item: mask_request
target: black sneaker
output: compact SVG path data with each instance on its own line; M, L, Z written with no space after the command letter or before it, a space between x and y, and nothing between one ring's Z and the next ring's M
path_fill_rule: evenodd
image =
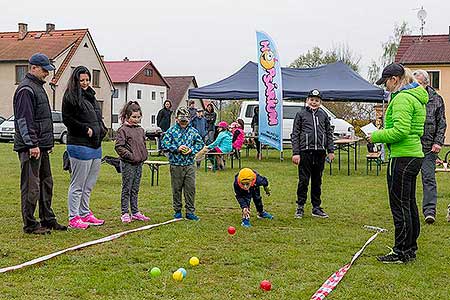
M67 231L67 226L62 225L58 223L56 221L52 223L41 223L41 227L44 227L50 230L65 231Z
M427 215L425 217L425 223L429 224L433 224L435 221L435 216L431 214Z
M304 206L299 205L296 210L295 215L294 217L298 219L299 219L303 218L304 214Z
M312 210L312 216L315 217L324 218L328 218L329 216L325 213L321 207L314 207Z
M48 228L39 226L38 228L37 226L37 228L30 231L25 231L25 233L30 234L43 235L47 234L51 234L51 232Z
M406 263L407 261L407 259L399 255L392 250L391 251L391 252L385 255L377 257L377 260L383 263L390 264L397 264Z

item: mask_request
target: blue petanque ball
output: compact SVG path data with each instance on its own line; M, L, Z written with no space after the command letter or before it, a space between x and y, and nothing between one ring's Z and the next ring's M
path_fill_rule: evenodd
M185 278L187 274L187 271L183 268L179 268L178 271L179 271L183 274L183 278Z

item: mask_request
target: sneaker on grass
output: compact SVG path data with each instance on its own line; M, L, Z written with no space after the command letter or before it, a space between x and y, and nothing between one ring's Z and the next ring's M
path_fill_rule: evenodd
M131 219L134 220L143 221L145 222L150 220L150 218L139 212L137 213L132 215Z
M251 226L250 221L251 220L247 218L243 218L241 224L241 226L245 227L246 228L252 227Z
M179 210L178 212L175 212L173 216L175 220L176 219L182 219L182 214Z
M385 255L377 257L377 260L383 263L390 264L399 264L406 263L408 260L404 257L402 257L398 254L391 250L391 252Z
M260 219L268 219L272 220L273 219L273 215L272 215L269 213L265 211L262 211L264 212L258 214L257 217Z
M314 207L312 210L312 216L315 217L324 218L328 218L329 216L325 213L321 207Z
M96 218L92 212L90 212L87 216L83 217L81 217L81 221L90 225L96 226L100 226L104 224L105 221L101 219Z
M304 206L299 205L296 210L294 217L299 219L303 218L304 214Z
M77 216L69 220L69 226L67 227L74 229L79 229L84 230L88 228L89 226L89 224L82 221L82 218L79 216Z
M195 221L199 221L201 219L198 216L193 213L186 213L186 219Z
M121 219L122 223L131 223L132 220L131 219L129 214L128 213L124 213L123 215L122 213Z

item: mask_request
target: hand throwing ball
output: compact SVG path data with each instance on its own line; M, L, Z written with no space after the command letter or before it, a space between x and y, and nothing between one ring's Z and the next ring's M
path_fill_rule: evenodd
M182 281L183 279L183 273L180 271L178 270L174 272L172 276L175 281Z
M261 289L265 291L270 291L272 287L271 282L267 280L263 280L262 282L261 280L260 287Z
M199 265L199 259L196 257L191 257L189 261L189 262L191 266L195 266Z
M231 226L228 227L228 232L230 235L234 235L236 232L236 231L235 227Z
M152 277L157 277L161 275L161 270L157 267L153 267L150 271L151 278Z

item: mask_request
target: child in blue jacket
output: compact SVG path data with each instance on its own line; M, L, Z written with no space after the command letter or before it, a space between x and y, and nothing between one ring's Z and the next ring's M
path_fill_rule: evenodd
M242 221L241 225L245 227L250 227L250 204L252 197L256 208L258 218L273 219L272 215L264 210L260 191L260 187L262 185L268 197L269 195L270 197L271 191L267 177L262 176L255 171L249 168L243 168L235 176L234 185L233 183L236 198L242 210Z

